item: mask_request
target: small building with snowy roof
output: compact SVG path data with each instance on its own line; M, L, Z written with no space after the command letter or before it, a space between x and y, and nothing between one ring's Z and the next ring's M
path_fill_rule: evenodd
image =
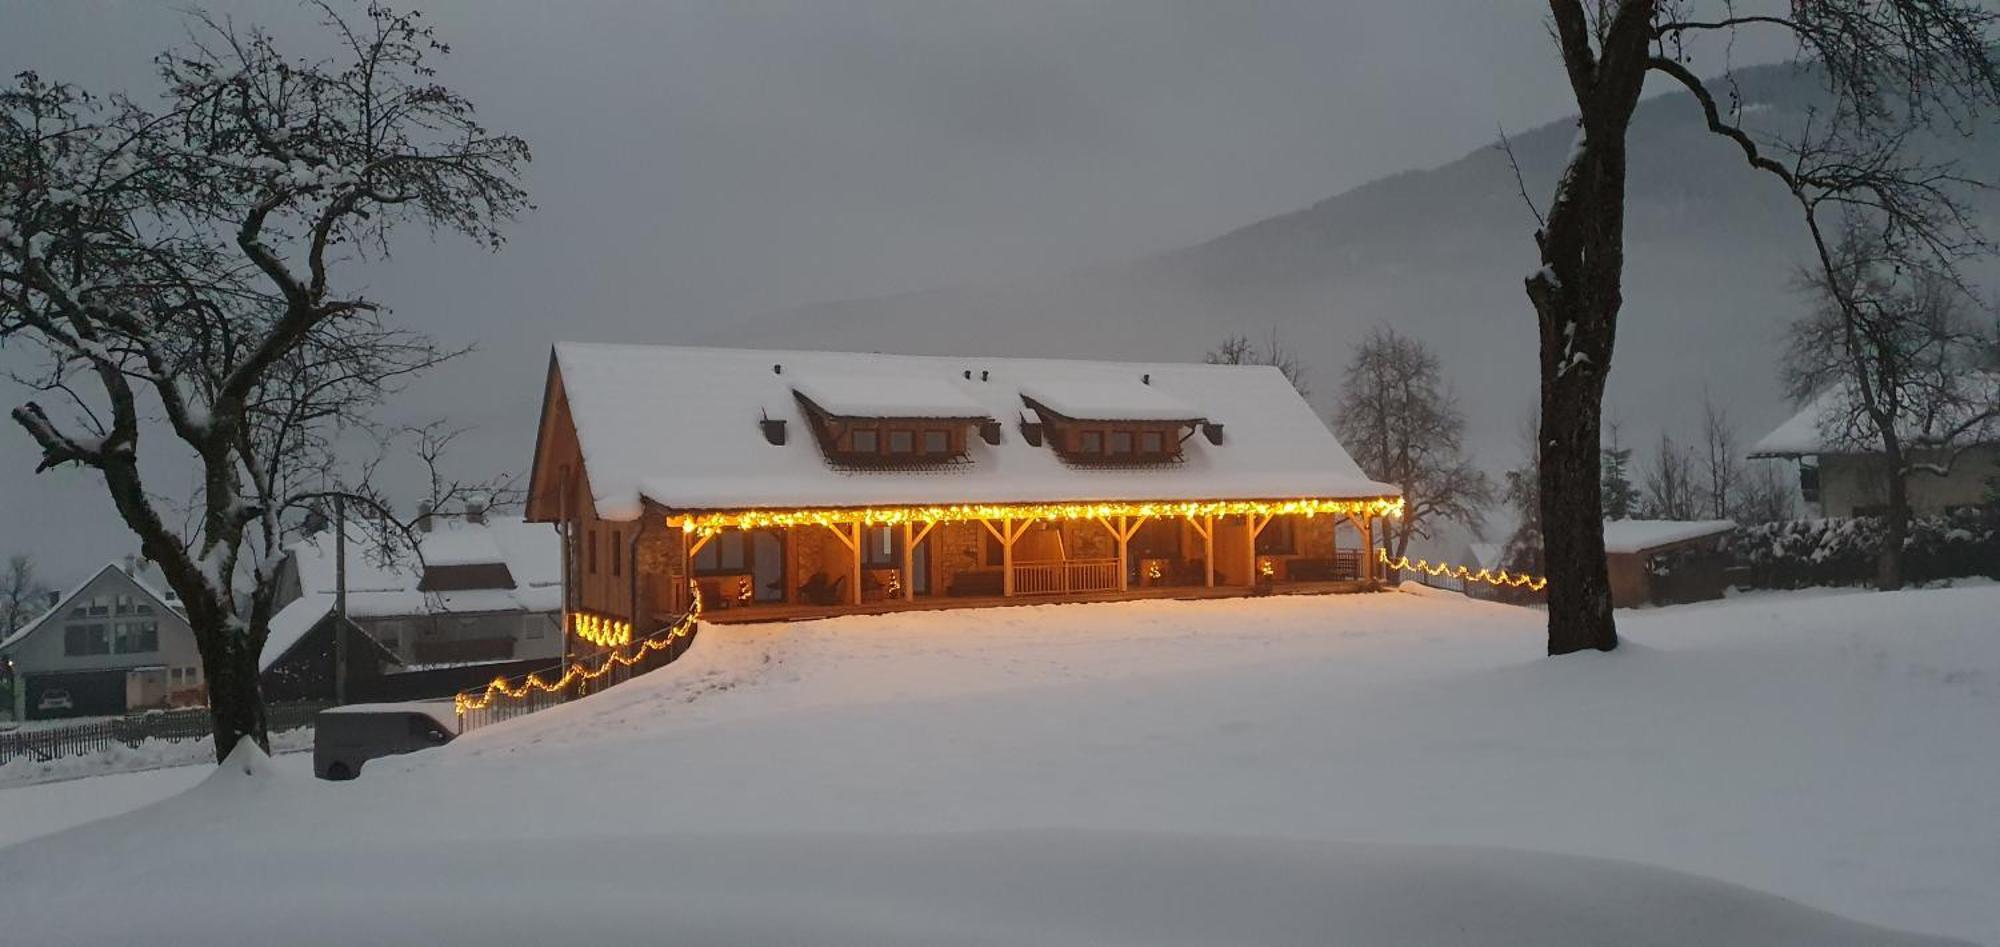
M1886 509L1889 474L1877 434L1849 386L1834 386L1814 396L1799 411L1754 444L1748 456L1755 459L1786 459L1798 462L1803 498L1828 517L1877 516ZM1910 509L1916 513L1937 513L1990 502L1989 480L2000 476L2000 372L1971 372L1962 403L1947 410L1922 413L1911 411L1896 427L1911 460L1925 466L1923 471L1907 480Z
M526 510L529 521L559 524L566 537L573 621L659 628L689 607L692 582L713 620L1036 600L1242 593L1277 588L1359 588L1374 580L1374 560L1363 551L1379 517L1400 512L1398 490L1367 478L1282 374L1271 367L776 351L562 343L551 355Z
M518 516L493 514L477 504L468 510L426 514L418 520L417 549L390 562L358 543L348 543L347 610L349 621L396 662L406 667L468 664L556 658L561 654L560 624L561 549L558 535L547 525L526 523ZM331 650L330 623L336 600L336 545L330 530L304 539L290 547L280 578L282 606L272 620L262 657L267 671L295 648ZM301 645L310 635L317 644Z
M1724 540L1737 528L1731 520L1685 521L1681 520L1605 520L1602 532L1614 607L1674 604L1722 598L1726 589Z

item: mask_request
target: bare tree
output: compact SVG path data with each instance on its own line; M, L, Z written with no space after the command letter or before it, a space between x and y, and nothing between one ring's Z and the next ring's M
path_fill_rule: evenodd
M1388 540L1391 555L1404 556L1413 537L1431 538L1439 524L1452 521L1477 530L1495 493L1490 477L1473 466L1463 451L1464 418L1443 381L1439 359L1425 344L1386 327L1378 327L1357 349L1345 373L1335 425L1343 444L1354 452L1356 461L1371 478L1401 486L1405 502L1403 516L1389 527Z
M1899 242L1941 256L1956 255L1977 243L1953 191L1967 180L1949 168L1906 158L1904 145L1918 130L1955 125L2000 98L2000 69L1993 53L1995 13L1975 0L1792 0L1781 13L1741 14L1732 0L1549 0L1552 33L1579 111L1578 135L1535 236L1543 265L1524 280L1539 323L1542 429L1540 468L1544 535L1550 575L1548 645L1550 654L1617 647L1602 540L1598 465L1603 394L1621 308L1628 130L1648 75L1657 72L1685 87L1702 107L1708 129L1737 145L1753 168L1776 177L1798 204L1819 246L1817 215L1822 209L1863 208L1894 220ZM1776 32L1795 42L1801 59L1815 65L1839 106L1779 150L1791 158L1781 161L1742 126L1740 106L1725 107L1693 67L1692 38L1740 31Z
M1701 470L1704 480L1705 504L1704 515L1714 519L1726 519L1734 517L1745 476L1735 430L1726 410L1705 393L1703 403Z
M1501 567L1510 572L1541 576L1547 574L1543 552L1541 518L1543 507L1540 494L1541 478L1538 469L1541 436L1538 421L1531 417L1521 431L1522 454L1520 464L1504 473L1502 492L1505 502L1515 516L1516 526L1504 546L1501 556Z
M1662 433L1656 450L1644 474L1644 494L1642 500L1642 516L1653 519L1686 521L1699 519L1702 499L1697 478L1697 462L1690 450L1680 445L1668 434Z
M28 381L50 400L27 401L11 413L40 449L40 469L76 464L99 472L114 506L185 606L203 659L219 759L245 738L267 744L257 661L277 599L276 575L285 535L317 500L352 487L332 461L335 437L366 423L370 410L407 378L451 355L423 336L390 326L383 306L341 275L358 258L387 256L391 237L405 225L458 232L497 247L502 225L527 206L516 178L529 153L523 141L482 128L468 99L436 82L432 62L448 50L416 16L369 3L359 18L319 5L337 52L329 59L291 58L268 33L198 16L190 45L156 58L166 91L157 107L90 93L26 73L0 93L0 338L22 340L44 353L44 370ZM150 485L192 466L199 485L188 535L182 535Z
M1910 517L1909 484L1920 476L1946 477L1967 448L2000 437L2000 376L1979 369L1989 341L1970 315L1975 302L1948 275L1917 269L1879 232L1850 225L1833 251L1831 269L1809 271L1803 285L1815 303L1812 312L1791 324L1784 366L1785 384L1796 401L1818 404L1821 439L1837 447L1880 458L1878 474L1886 503L1878 585L1888 589L1902 586L1902 554Z
M1236 334L1228 336L1220 344L1205 355L1205 362L1209 364L1232 364L1265 365L1276 367L1302 396L1310 395L1310 391L1305 382L1308 372L1304 364L1291 349L1282 342L1278 330L1274 327L1261 345L1252 342L1246 335Z
M1779 462L1766 460L1752 463L1741 480L1741 486L1729 517L1744 525L1776 522L1795 518L1797 510L1793 485L1780 471Z
M0 638L9 635L40 615L47 608L50 590L38 577L32 555L17 554L9 557L5 572L0 574Z

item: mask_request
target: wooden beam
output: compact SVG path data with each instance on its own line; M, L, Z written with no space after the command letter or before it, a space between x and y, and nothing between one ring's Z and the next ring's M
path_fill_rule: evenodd
M863 600L862 541L861 524L857 521L850 524L851 539L849 543L851 552L852 579L849 597L850 604L861 605Z
M1127 517L1122 515L1118 519L1118 527L1113 531L1117 545L1117 587L1120 592L1128 591L1129 586L1128 569L1128 542L1131 534L1126 529Z
M914 561L914 535L911 523L906 520L902 525L903 536L900 579L902 596L905 601L914 601L913 565Z
M1212 588L1215 584L1215 574L1214 523L1212 514L1204 515L1204 524L1201 531L1204 541L1205 586Z
M1373 528L1373 516L1362 517L1361 525L1362 535L1362 573L1365 582L1373 583L1376 579L1376 552L1374 547Z
M1003 550L1003 597L1010 597L1014 595L1015 578L1013 568L1013 544L1018 535L1013 532L1011 519L1002 520L1002 529L999 535Z
M1253 511L1245 514L1246 537L1245 562L1247 584L1254 589L1261 577L1257 570L1258 556L1256 550L1256 540L1266 526L1271 522L1272 516L1267 514L1261 517Z

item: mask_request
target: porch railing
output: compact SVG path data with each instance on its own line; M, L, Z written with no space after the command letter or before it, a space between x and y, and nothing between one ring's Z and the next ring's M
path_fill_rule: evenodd
M1085 592L1115 591L1119 584L1119 561L1115 559L1073 559L1014 563L1014 591L1015 595L1052 595Z

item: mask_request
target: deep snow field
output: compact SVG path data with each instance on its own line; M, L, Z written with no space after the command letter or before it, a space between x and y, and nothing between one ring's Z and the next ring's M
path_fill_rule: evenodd
M371 763L355 783L316 783L286 761L238 760L162 803L0 849L0 938L9 943L144 943L1229 944L1883 944L1931 942L1882 927L2000 944L2000 585L1919 592L1764 594L1702 605L1618 613L1627 644L1614 654L1542 658L1541 614L1434 593L1025 607L706 628L683 662L579 703L478 731L441 750ZM0 841L32 835L8 824L11 790L0 793Z

